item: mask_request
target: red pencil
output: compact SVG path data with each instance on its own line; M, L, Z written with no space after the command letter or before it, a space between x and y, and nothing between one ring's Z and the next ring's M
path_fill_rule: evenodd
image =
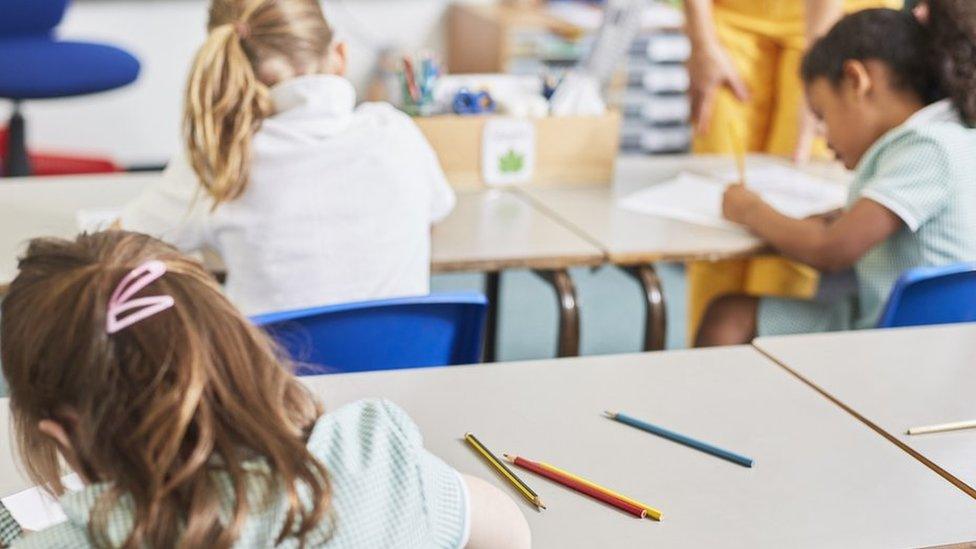
M573 479L546 468L537 463L518 456L511 456L503 453L505 459L517 466L561 484L635 516L641 518L646 518L646 510L640 507L579 482Z

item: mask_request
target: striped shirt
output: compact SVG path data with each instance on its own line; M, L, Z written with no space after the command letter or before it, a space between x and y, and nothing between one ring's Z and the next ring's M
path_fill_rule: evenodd
M337 548L457 548L466 544L469 530L469 513L467 491L459 473L424 449L419 431L403 410L388 402L375 400L354 403L322 417L315 425L307 447L326 467L331 483L330 516L306 538L306 546ZM20 537L12 546L16 548L52 547L75 548L94 547L87 530L90 513L96 502L110 487L105 484L93 484L80 491L66 494L59 500L69 520L45 530ZM267 505L254 509L243 528L235 547L273 547L282 528L287 510L287 502L284 494ZM133 520L131 500L124 496L108 515L106 532L113 546L121 545L131 531ZM221 498L224 503L224 517L232 507L233 491L229 477L221 475ZM255 482L248 487L250 502L262 501L263 483ZM8 528L17 533L9 518L0 513L0 534ZM256 473L268 470L262 462L247 462L245 468ZM298 539L288 538L277 547L299 547Z

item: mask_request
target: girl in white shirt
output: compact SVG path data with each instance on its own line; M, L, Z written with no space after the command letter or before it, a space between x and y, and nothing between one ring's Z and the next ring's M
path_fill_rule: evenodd
M186 252L208 247L218 252L226 264L228 295L247 315L341 302L429 293L430 225L447 216L456 201L432 149L410 118L386 103L355 105L355 90L345 77L346 45L335 39L316 0L212 0L208 25L209 36L194 60L187 89L184 125L187 152L172 161L160 181L124 209L121 227L163 238Z

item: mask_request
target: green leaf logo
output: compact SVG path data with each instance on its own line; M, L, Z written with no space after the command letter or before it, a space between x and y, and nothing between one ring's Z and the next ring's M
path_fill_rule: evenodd
M517 173L523 170L525 161L525 156L510 149L507 153L499 158L499 171L506 174Z

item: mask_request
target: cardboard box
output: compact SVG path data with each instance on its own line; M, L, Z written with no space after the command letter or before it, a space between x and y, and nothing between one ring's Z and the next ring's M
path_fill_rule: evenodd
M573 116L530 119L535 128L536 154L532 179L525 184L538 185L608 185L612 183L615 163L619 148L621 118L619 112L612 111L602 116ZM464 116L447 115L414 119L436 152L449 181L456 189L481 189L487 186L482 175L482 138L486 122L491 116Z

